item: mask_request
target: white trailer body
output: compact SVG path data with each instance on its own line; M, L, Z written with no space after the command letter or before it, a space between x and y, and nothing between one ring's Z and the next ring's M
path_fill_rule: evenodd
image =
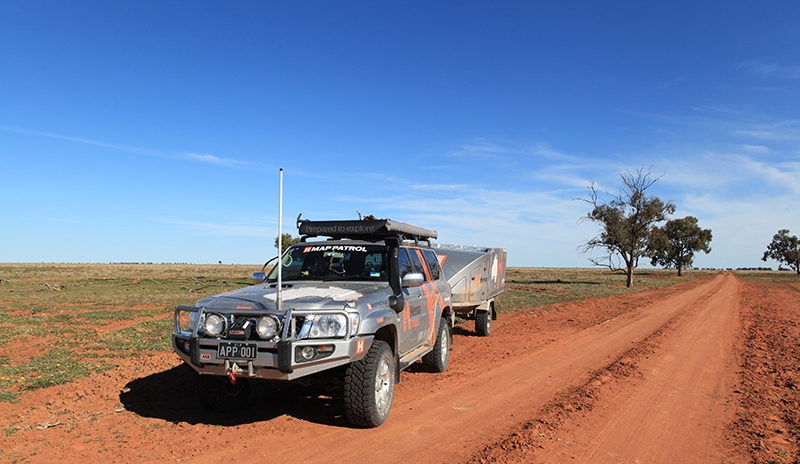
M507 250L500 248L488 248L469 246L433 244L432 247L437 255L446 278L451 287L453 310L462 316L475 320L475 332L481 336L488 336L491 329L491 321L497 318L494 301L497 296L504 291L505 283L505 271L507 259Z

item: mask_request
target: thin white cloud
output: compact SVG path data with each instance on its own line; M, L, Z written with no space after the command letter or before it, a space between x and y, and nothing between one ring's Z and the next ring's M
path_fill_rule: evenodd
M468 144L464 144L451 153L452 156L461 157L496 158L515 158L521 155L542 158L569 160L574 158L557 151L551 148L545 143L539 142L528 145L524 145L502 140L495 141L483 138L479 138Z
M752 73L760 76L766 78L800 79L800 66L784 66L758 61L750 61L739 66L745 68Z
M735 135L742 136L764 141L787 141L800 139L800 120L786 120L765 124L756 124L749 127L741 128L731 131Z
M130 146L119 145L95 140L52 133L6 127L0 126L0 130L17 133L57 139L100 147L116 151L140 155L151 156L172 159L183 159L195 162L200 162L229 167L265 168L266 166L260 164L227 158L222 158L212 155L201 155L194 153L186 153L183 155L171 154L153 150Z
M252 163L245 162L232 159L224 158L220 158L213 155L201 155L194 153L186 153L185 157L190 160L213 164L229 167L241 167L252 164Z
M118 145L88 139L57 134L30 130L13 128L0 126L0 130L17 133L52 138L86 144L119 151L150 156L159 156L156 152L149 150L135 147Z
M416 190L431 191L461 191L469 189L471 187L467 184L417 184L410 187Z
M546 144L542 143L538 143L531 146L529 150L531 154L541 157L556 159L574 159L574 158L552 149Z
M745 144L741 146L744 150L751 153L760 154L769 154L771 150L770 149L769 147L758 145L749 145Z
M509 149L501 144L483 139L477 139L470 143L463 145L457 150L451 153L452 156L461 157L473 157L484 158L495 157L499 155L505 155L509 153Z

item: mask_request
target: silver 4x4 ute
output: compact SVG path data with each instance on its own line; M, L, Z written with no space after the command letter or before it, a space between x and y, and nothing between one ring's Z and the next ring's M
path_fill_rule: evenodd
M268 274L259 271L252 276L255 285L202 299L193 306L178 306L175 311L175 330L171 339L175 352L198 372L198 393L205 406L218 411L232 410L247 404L254 381L324 382L340 388L347 417L353 424L365 427L379 427L388 416L400 371L419 359L436 373L447 368L454 320L450 288L429 240L437 237L436 232L387 219L349 221L303 221L298 224L302 242L289 248ZM307 240L313 237L329 237L325 240Z

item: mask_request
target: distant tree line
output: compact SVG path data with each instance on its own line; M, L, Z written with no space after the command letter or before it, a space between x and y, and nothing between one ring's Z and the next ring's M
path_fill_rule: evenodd
M627 276L626 286L631 288L633 281L633 272L638 266L639 258L649 258L652 265L677 269L679 277L684 269L692 269L694 254L701 252L708 254L711 250L712 230L700 228L697 218L690 216L680 219L667 219L676 209L674 203L666 202L655 196L647 196L647 190L663 176L654 177L650 169L641 168L634 173L628 171L620 175L622 185L616 193L605 192L605 198L597 191L593 183L588 187L590 191L588 198L577 198L590 205L591 209L580 221L591 221L601 226L598 234L580 246L584 252L602 251L603 258L588 257L591 263L606 266L613 270L624 270ZM772 259L787 266L800 276L800 240L787 229L781 229L773 237L762 257L763 262ZM747 268L747 270L771 270L771 268Z

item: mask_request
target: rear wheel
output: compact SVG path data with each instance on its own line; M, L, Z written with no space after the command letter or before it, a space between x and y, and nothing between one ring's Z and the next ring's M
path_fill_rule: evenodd
M442 317L436 339L434 349L423 357L423 363L437 373L445 371L448 365L450 349L450 326L446 318Z
M475 321L475 331L478 336L487 336L490 334L492 321L492 310L484 311L480 310L476 312Z
M374 340L365 358L350 364L346 370L344 385L344 407L348 420L355 425L365 427L376 427L381 425L388 417L391 407L396 380L395 356L388 344L380 340Z
M241 409L247 402L253 385L246 378L238 379L233 385L228 377L205 375L199 375L197 381L197 390L202 404L208 409L218 412L223 412Z

